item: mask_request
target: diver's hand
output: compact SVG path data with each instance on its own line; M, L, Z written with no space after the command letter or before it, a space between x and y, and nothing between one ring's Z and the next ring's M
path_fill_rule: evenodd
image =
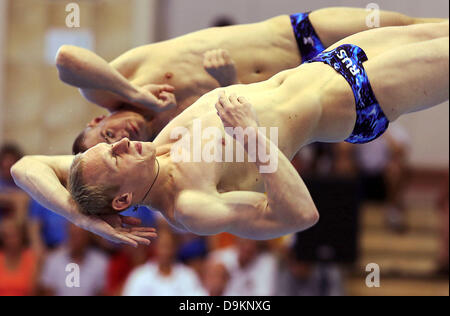
M221 49L207 51L204 55L203 65L205 69L213 78L217 80L220 86L224 87L235 84L239 83L238 81L236 68L233 60L227 50Z
M128 228L123 225L136 226L141 224L141 220L131 217L127 217L119 215L109 215L105 216L82 216L75 221L74 223L78 226L112 242L116 243L129 245L137 248L139 244L144 245L150 245L150 239L157 237L156 229L148 227L136 227Z
M216 105L217 112L225 128L225 132L247 149L247 145L250 143L256 143L256 139L259 125L257 116L252 104L247 101L244 97L238 97L233 93L229 98L223 90L219 94L219 99Z
M252 105L243 97L237 97L236 93L228 97L224 91L219 92L219 98L216 104L217 112L223 123L225 127L231 127L235 128L240 127L244 129L251 128L258 128L259 125L256 113Z
M174 94L175 89L173 86L165 84L161 85L154 84L150 84L141 87L137 87L137 92L131 97L131 101L134 105L157 112L161 112L169 110L177 106L176 98Z

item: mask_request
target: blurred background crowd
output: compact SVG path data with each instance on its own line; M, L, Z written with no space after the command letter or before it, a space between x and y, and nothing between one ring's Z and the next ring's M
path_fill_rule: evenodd
M0 0L0 283L0 295L246 295L448 295L449 207L448 148L448 103L427 112L409 116L392 125L388 132L376 141L365 145L335 144L317 144L304 148L292 161L308 186L321 214L321 222L309 231L270 241L251 241L224 234L211 237L199 237L174 231L155 213L143 207L129 215L139 217L145 226L157 227L159 236L149 247L134 248L112 244L72 225L63 218L44 208L15 186L9 170L24 154L68 154L73 140L88 118L100 111L82 99L76 90L59 82L53 65L45 58L53 52L49 32L63 30L64 39L72 37L72 44L84 44L109 60L134 46L173 37L201 28L259 21L272 16L312 10L332 5L365 7L368 3L357 1L285 1L242 1L164 0L134 1L114 0L80 1L82 30L69 31L64 26L66 1L34 0ZM386 1L379 2L381 9L398 11L414 16L444 17L448 12L448 1L435 1L432 5L417 1ZM366 266L369 262L379 264L381 271L381 288L366 287ZM80 287L67 287L67 266L75 262L80 268Z

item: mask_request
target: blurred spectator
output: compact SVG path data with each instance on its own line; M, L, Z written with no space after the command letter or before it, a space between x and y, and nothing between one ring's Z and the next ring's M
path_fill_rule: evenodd
M186 266L176 262L176 256L178 248L178 236L166 229L160 230L158 234L159 236L155 243L156 245L156 259L134 270L131 274L126 283L123 294L125 296L202 296L207 294L203 288L199 279L194 271Z
M28 209L29 197L16 186L10 173L10 169L17 161L21 159L23 155L21 150L15 145L9 144L1 146L0 150L0 219L5 216L14 216L19 222L24 223Z
M271 296L276 294L276 284L278 264L274 255L268 252L263 250L264 243L252 240L236 238L236 246L214 252L211 255L211 259L223 264L231 277L224 293L225 296Z
M332 144L334 157L333 162L333 171L334 175L341 177L348 178L355 178L357 175L358 170L357 170L355 158L355 146L352 144L341 142L342 143Z
M308 177L312 176L316 177L321 176L327 176L334 172L342 172L344 168L351 169L355 168L351 165L354 163L352 145L343 143L341 144L315 143L301 149L294 157L292 162L297 171L304 177Z
M237 238L233 235L229 233L221 233L213 236L209 236L207 239L208 243L208 249L211 250L216 250L226 248L231 246L235 244L235 239Z
M439 276L449 277L449 175L447 171L447 173L444 182L440 204L441 214L441 244L437 271L436 271Z
M183 263L195 271L201 279L208 250L208 246L206 238L202 237L192 234L182 234L185 239L181 245L178 251L178 259Z
M16 145L10 144L5 144L0 149L0 191L5 191L9 189L15 189L17 188L11 175L10 172L11 167L19 160L23 157L23 153Z
M225 265L212 259L210 259L205 262L203 271L202 272L202 282L204 287L210 296L223 296L230 278L229 274Z
M1 243L0 258L0 296L32 296L35 292L36 278L38 267L38 259L33 252L26 247L25 235L25 231L19 223L12 219L7 219L0 223L0 239Z
M33 248L43 250L56 248L62 244L67 240L67 231L68 229L67 220L61 216L45 208L35 201L31 200L29 211L29 217L30 239L33 244Z
M286 263L286 267L280 268L280 276L278 280L278 288L277 295L284 296L339 296L343 295L342 278L339 268L334 264L313 264L299 261L295 256L295 253L290 253Z
M44 295L65 296L89 296L102 295L105 285L107 266L107 259L104 254L94 249L90 245L90 233L70 223L68 231L69 238L66 246L50 254L44 264L43 270L40 282L41 289ZM73 263L79 266L80 276L79 287L70 287L65 283L69 273L66 271L66 267Z
M300 296L335 296L343 294L343 278L338 262L353 263L357 256L357 231L359 202L358 195L358 170L356 162L356 146L343 142L335 144L313 144L304 148L294 159L293 164L302 176L321 214L321 221L314 227L305 232L297 233L289 246L286 242L284 251L281 251L282 265L277 284L277 295Z
M406 218L403 193L404 193L408 172L408 157L410 145L410 140L408 135L404 129L398 124L392 124L387 132L378 139L367 144L357 146L357 154L365 198L369 200L386 201L387 205L387 222L392 229L399 232L404 232L406 228Z
M129 246L121 246L118 251L112 254L108 266L107 274L106 295L113 296L117 296L122 293L124 285L130 274L135 268L144 264L151 258L154 256L154 244L152 243L150 247L144 246L139 246L137 249Z

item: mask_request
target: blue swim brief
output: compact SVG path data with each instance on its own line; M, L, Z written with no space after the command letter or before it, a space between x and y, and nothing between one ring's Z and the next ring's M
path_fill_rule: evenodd
M368 59L365 53L360 47L354 45L344 44L335 49L324 52L305 63L322 62L330 66L345 78L352 88L355 99L357 116L354 130L346 142L358 144L367 143L379 137L387 130L389 123L375 96L371 86L366 72L363 66L363 62L367 61Z
M306 62L319 54L325 50L324 46L314 29L309 19L309 12L307 13L300 13L294 14L290 16L291 22L294 32L300 53L302 58L302 62Z

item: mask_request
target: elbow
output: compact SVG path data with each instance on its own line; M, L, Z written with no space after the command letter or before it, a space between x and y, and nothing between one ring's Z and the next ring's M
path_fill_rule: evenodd
M70 58L71 51L71 47L68 45L62 45L58 50L56 54L56 57L55 61L57 66L64 66Z
M12 177L17 185L20 180L24 175L25 174L24 163L27 159L27 157L24 157L14 164L10 170L10 173Z
M313 206L313 210L310 215L308 221L309 219L310 227L311 227L315 226L319 221L320 220L320 216L318 211L315 206Z
M314 204L305 207L305 210L298 219L297 226L300 230L301 231L308 229L314 226L319 222L320 218L319 212L318 211Z
M74 56L73 47L69 45L64 45L59 48L57 52L55 61L57 69L58 69L60 79L65 82L65 74L67 70L68 70L75 59Z

